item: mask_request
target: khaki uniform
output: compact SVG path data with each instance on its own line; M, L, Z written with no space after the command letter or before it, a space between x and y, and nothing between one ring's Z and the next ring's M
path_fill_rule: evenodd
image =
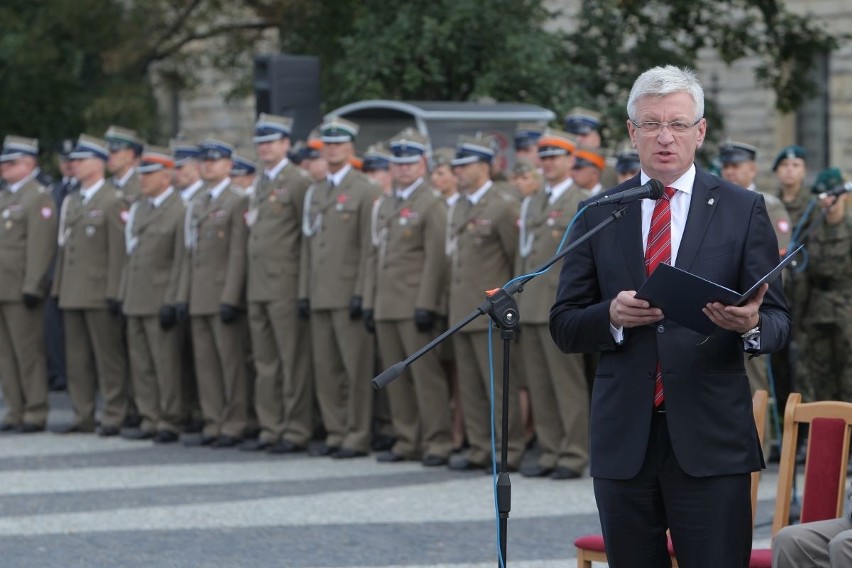
M382 197L376 204L372 226L373 242L375 246L375 289L367 291L367 308L373 308L382 367L388 367L405 358L430 341L440 330L437 326L431 331L418 331L414 319L415 308L439 312L447 270L445 243L447 211L445 201L424 181L407 199L393 196ZM432 350L421 357L406 372L387 387L396 442L392 449L394 454L410 459L428 456L447 458L453 450L448 385L438 352Z
M119 299L121 275L126 256L123 220L127 214L124 198L106 183L84 204L82 192L71 193L63 202L59 227L59 252L53 294L58 296L64 319L66 342L66 359L69 393L75 415L73 425L87 431L95 427L96 389L104 401L101 423L104 427L121 428L127 409L127 395L126 388L127 362L123 339L123 323L121 318L108 312L107 299Z
M184 228L185 208L179 194L173 191L157 208L144 198L136 202L131 209L126 230L128 256L124 271L122 291L123 309L128 318L127 325L130 371L136 404L142 420L140 428L147 432L168 430L177 433L183 418L181 396L180 330L177 326L164 331L160 325L159 313L162 305L175 305L177 301L180 273L185 249Z
M252 347L257 375L254 391L254 402L261 431L260 438L262 442L274 443L283 438L299 446L306 446L312 435L313 381L309 322L299 319L297 310L299 259L301 248L304 199L311 180L295 165L287 163L273 180L262 177L251 199L248 217L247 293Z
M779 256L784 256L790 243L792 228L789 215L782 201L776 196L764 193L763 195L769 217L775 231L779 249ZM745 355L745 367L752 391L761 390L769 390L769 382L767 368L768 357L752 357Z
M220 305L225 304L239 308L244 308L247 229L246 224L247 200L239 190L228 186L215 199L208 193L204 193L187 207L186 220L188 252L183 267L179 296L179 303L188 302L199 397L204 424L202 434L206 437L227 436L240 439L247 424L247 371L244 349L246 331L244 318L240 317L228 324L221 322Z
M110 183L116 190L121 192L129 205L137 201L142 196L141 191L141 185L138 172L134 169L134 171L124 184L120 185L116 177L111 177L109 180Z
M589 398L583 354L563 354L553 342L549 330L549 313L556 296L561 262L557 262L545 273L529 281L518 298L521 325L520 346L530 393L536 433L542 451L538 465L545 469L564 467L581 474L588 462ZM520 256L520 274L528 274L553 256L563 238L566 228L577 211L579 202L590 197L590 193L572 184L551 205L548 192L541 191L531 197L521 215Z
M454 207L448 234L451 241L448 245L452 251L449 320L454 323L471 313L484 299L486 290L502 286L511 278L518 244L518 227L519 203L492 186L474 206L462 196ZM481 466L488 464L491 457L490 416L490 385L487 336L491 318L479 317L454 336L454 343L465 429L470 447L469 462ZM517 380L510 381L509 413L508 465L513 468L519 467L524 445L518 400ZM493 333L494 387L494 411L497 447L499 451L501 432L500 422L502 403L502 341L496 328Z
M338 186L331 188L327 180L313 185L305 199L304 233L300 275L299 298L309 298L311 307L311 332L318 403L327 434L326 445L366 453L370 446L373 391L371 385L374 368L374 342L361 321L350 319L349 301L355 296L362 297L371 244L371 216L373 203L381 191L359 172L353 170L348 172Z
M43 299L46 295L47 273L56 248L56 231L57 217L55 205L49 190L33 179L25 183L13 194L8 188L0 193L0 383L7 412L4 420L5 424L16 426L26 423L40 427L45 425L48 412L47 383L43 314L44 303L28 309L21 300L24 293Z

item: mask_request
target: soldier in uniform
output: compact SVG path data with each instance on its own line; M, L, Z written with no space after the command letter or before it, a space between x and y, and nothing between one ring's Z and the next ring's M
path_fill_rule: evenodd
M844 179L839 169L833 167L820 171L812 190L819 198L819 206L825 214L824 220L807 238L808 260L806 273L809 293L803 322L806 329L808 344L805 360L812 383L814 400L836 400L852 402L852 217L848 209L848 190L844 190Z
M598 112L580 107L576 107L564 116L564 129L573 136L578 145L593 148L602 148L602 115ZM601 183L604 189L608 189L617 184L617 173L608 162L601 175Z
M616 158L615 170L617 175L617 183L619 184L624 182L639 174L641 167L638 152L631 149L626 151L619 153Z
M433 162L433 167L430 173L430 180L433 187L439 192L446 202L448 207L452 206L458 198L458 181L452 169L451 162L455 155L455 148L443 147L434 150L432 158Z
M542 188L543 184L543 180L542 175L533 163L525 158L517 158L513 167L512 174L512 183L522 197L522 208L524 203L529 203L530 198Z
M44 324L47 359L48 383L50 391L64 391L67 386L65 358L65 351L64 328L61 311L55 297L48 295L44 310L45 320ZM52 183L51 190L57 213L61 208L62 202L70 193L78 188L78 182L73 176L73 166L69 156L75 145L75 141L71 139L64 139L57 149L58 161L61 178ZM48 285L47 290L51 290L54 277L56 260L55 255L52 260L48 274Z
M771 355L771 363L776 382L776 396L778 407L781 411L785 406L787 397L790 391L802 392L806 399L811 398L811 386L808 375L808 368L804 361L804 355L807 350L807 337L802 323L805 313L803 308L809 294L807 277L799 270L800 261L795 259L793 270L788 271L783 283L785 296L790 307L793 330L793 338L788 346L782 350ZM788 212L792 229L792 237L797 238L807 226L801 222L811 200L811 196L804 185L807 155L803 146L791 145L782 149L773 161L772 168L779 182L775 195L780 198Z
M0 383L7 412L0 426L0 431L36 432L44 430L48 414L47 377L44 335L44 301L47 290L48 271L56 249L56 208L49 190L37 181L39 169L37 165L38 140L6 135L0 157L0 176L7 186L0 194L0 284Z
M756 156L757 151L755 147L741 142L729 141L720 146L719 153L719 158L722 168L722 177L727 180L751 191L757 191L754 181L757 173ZM783 257L786 253L790 241L791 229L790 219L786 209L780 199L774 195L763 193L768 215L775 231L779 247L779 255ZM750 384L753 392L758 389L769 390L769 382L765 358L746 356L745 365ZM778 410L783 411L783 407Z
M249 323L257 375L254 390L254 403L261 431L257 439L244 442L240 449L247 451L266 449L273 453L291 453L305 451L312 435L313 373L309 322L298 318L298 278L300 262L304 200L310 181L308 174L288 160L292 122L291 118L261 113L255 125L254 144L264 172L251 199L248 217L249 232L247 266L247 294L249 306Z
M513 137L515 156L515 160L524 159L533 164L534 169L539 169L540 165L537 148L537 143L545 128L537 123L519 123L514 133Z
M393 181L390 170L390 165L391 155L387 147L382 143L370 145L364 155L362 162L362 171L368 177L379 187L383 195L391 195L393 192Z
M511 278L518 244L518 228L519 202L496 189L490 178L490 164L495 151L487 138L462 136L459 140L456 156L452 162L462 195L453 208L449 223L447 247L452 252L449 309L449 321L458 321L482 302L484 291L504 284ZM502 377L498 374L494 382L494 414L496 425L491 422L488 328L491 320L484 317L474 321L453 336L466 434L470 447L469 453L452 456L448 466L454 470L480 470L489 466L491 458L491 428L496 427L497 448L501 448ZM517 379L510 383L508 397L509 432L508 437L508 467L514 471L519 467L524 447L523 429L519 410ZM493 335L494 361L502 361L503 344L498 332Z
M103 404L99 432L101 436L117 436L127 413L127 364L119 297L120 278L125 259L124 222L127 216L126 203L104 178L105 168L109 155L105 140L81 134L70 157L73 162L74 176L79 180L80 188L63 201L59 224L59 251L52 294L58 296L65 327L68 389L74 414L71 424L57 430L61 433L92 432L95 426L96 391L100 391Z
M599 149L578 145L573 154L574 159L573 172L573 183L583 190L587 191L591 197L596 195L602 191L601 179L602 173L606 166L604 154Z
M583 354L563 355L550 339L549 314L558 283L559 271L552 267L548 272L530 281L518 298L522 330L520 343L530 392L541 454L537 462L521 469L522 475L529 477L550 477L554 479L571 479L581 477L588 462L588 443L589 397ZM546 183L544 190L533 196L520 219L519 273L527 274L555 254L569 223L578 209L579 202L591 196L590 192L571 178L577 171L578 151L569 133L550 129L539 139L538 148ZM600 171L599 166L591 164L582 168ZM599 155L589 153L588 158L603 160Z
M435 330L446 273L445 239L447 214L445 202L426 180L429 139L413 129L406 129L390 139L391 167L395 190L392 195L383 196L375 208L372 223L373 244L375 248L375 288L367 291L366 307L373 310L382 366L387 368L429 342ZM449 401L449 390L438 352L433 350L425 354L387 388L396 442L390 450L379 454L376 460L386 463L418 459L426 467L445 466L453 448Z
M257 165L249 159L238 155L233 156L233 164L230 175L232 186L243 191L245 195L250 196L255 190L255 186Z
M176 442L182 423L180 342L176 308L180 274L185 247L184 232L185 207L181 198L173 186L174 159L168 149L150 146L144 151L137 171L140 175L141 197L131 206L125 230L127 259L122 280L122 306L127 318L128 350L132 384L141 421L139 428L123 432L123 437L130 439L152 439L158 443Z
M199 159L200 151L197 145L190 144L182 142L172 142L171 151L175 161L174 186L180 193L182 199L185 205L197 197L203 197L203 192L200 191L204 185L204 181L201 179Z
M106 168L113 176L108 180L116 189L121 191L128 203L133 203L140 195L140 187L139 178L136 172L136 168L144 146L143 142L137 135L136 131L118 126L110 126L104 136L110 153Z
M305 199L303 227L304 238L299 290L302 305L309 308L314 355L314 365L318 403L327 435L324 444L312 450L313 455L329 455L341 459L363 456L370 450L373 390L370 383L374 368L374 343L363 323L363 291L371 245L371 215L374 201L380 193L377 187L349 164L354 151L353 141L359 129L355 123L332 116L321 125L322 155L328 166L328 178L312 185Z
M321 183L325 181L328 175L329 170L328 165L322 153L323 144L318 131L311 133L307 142L305 152L300 166L307 171L312 180L316 183Z
M247 422L248 404L247 369L244 348L246 330L244 314L247 230L246 226L247 198L231 185L229 175L232 165L233 146L219 140L207 139L199 145L202 177L207 185L202 195L187 206L185 222L187 257L184 263L178 303L188 303L199 397L204 424L200 438L186 439L186 445L210 445L217 448L232 447L241 442Z

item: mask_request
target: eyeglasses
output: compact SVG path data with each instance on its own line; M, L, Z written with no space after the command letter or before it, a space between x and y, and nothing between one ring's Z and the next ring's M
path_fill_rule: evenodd
M638 123L632 119L630 120L636 128L640 129L643 134L649 136L655 136L659 135L664 127L668 127L672 133L684 133L699 123L703 118L699 118L695 122L691 123L680 121L665 122L649 121Z

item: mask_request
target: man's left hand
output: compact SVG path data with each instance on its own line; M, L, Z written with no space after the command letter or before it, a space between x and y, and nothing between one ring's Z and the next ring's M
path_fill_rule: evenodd
M759 308L770 285L764 283L749 302L740 307L727 305L717 302L707 304L703 311L713 323L723 329L733 331L742 334L756 327L759 321Z

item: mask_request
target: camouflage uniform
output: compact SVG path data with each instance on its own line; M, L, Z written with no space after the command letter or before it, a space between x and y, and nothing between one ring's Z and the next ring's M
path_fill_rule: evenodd
M803 322L808 340L808 348L805 358L815 400L838 400L852 402L852 322L852 218L847 214L839 224L823 224L814 230L808 240L808 264L806 272L809 293Z

